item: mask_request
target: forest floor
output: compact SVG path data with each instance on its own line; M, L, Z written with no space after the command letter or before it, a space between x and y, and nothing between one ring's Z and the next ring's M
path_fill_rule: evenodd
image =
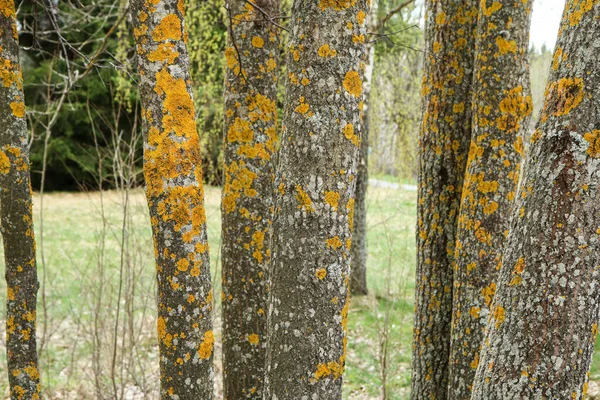
M36 194L34 206L41 288L38 301L38 330L44 397L50 399L157 399L158 355L155 324L155 295L153 250L150 227L144 196L142 190L133 190L126 197L122 192L54 193L43 195L43 226L41 213L42 199ZM410 387L411 328L413 318L416 206L416 193L411 186L372 185L368 193L368 296L352 298L349 316L349 345L344 384L344 399L382 399L385 381L386 399L407 399ZM220 189L209 186L206 190L208 230L215 294L220 292L219 250L220 246ZM221 398L220 325L220 296L215 296L215 369L217 398ZM0 398L8 398L5 352L0 352ZM0 349L5 348L5 305L0 301ZM596 356L591 375L592 380L600 380L600 359ZM0 280L0 299L6 296L5 282Z

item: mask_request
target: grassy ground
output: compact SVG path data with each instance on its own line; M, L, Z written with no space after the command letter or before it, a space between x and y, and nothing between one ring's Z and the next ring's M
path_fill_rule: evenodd
M42 199L36 195L34 207L38 245L38 266L43 287L40 291L38 310L41 366L45 397L53 399L95 398L102 392L102 398L147 398L155 399L158 380L155 323L153 247L143 192L135 190L126 198L118 192L58 193L43 195L43 225L39 222ZM382 381L386 381L388 399L405 399L409 389L414 261L415 192L371 187L368 200L369 220L369 296L353 299L349 320L349 347L344 392L347 399L381 399ZM215 289L219 293L220 190L209 186L206 191L208 229ZM217 377L220 372L220 311L217 303L215 317ZM0 306L0 348L4 347L5 334L4 329L5 310L3 302ZM9 395L6 373L0 374L0 399ZM7 369L3 350L0 355L0 372ZM5 297L5 282L0 280L0 299ZM219 395L221 385L218 381L216 390Z
M91 398L156 399L158 379L155 325L155 300L153 250L145 200L142 192L136 189L127 199L117 192L64 194L60 193L45 195L43 201L43 228L40 222L41 198L35 197L35 213L40 279L44 288L40 292L38 309L41 365L45 397L52 399L86 399ZM415 247L414 239L416 191L370 187L368 197L368 280L370 295L352 299L349 317L349 345L344 387L344 399L381 399L384 380L388 399L407 399L410 386L411 329L413 314ZM208 229L215 290L219 293L220 190L211 187L206 190ZM220 396L220 306L215 304L215 345L216 391ZM5 354L0 351L0 399L8 396ZM4 304L0 302L0 349L4 347ZM590 372L593 380L600 380L600 360L597 356ZM0 297L5 298L5 283L0 280ZM595 381L590 390L599 391Z

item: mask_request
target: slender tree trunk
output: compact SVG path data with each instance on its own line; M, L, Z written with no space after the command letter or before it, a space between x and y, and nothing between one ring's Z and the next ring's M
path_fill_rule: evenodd
M423 100L423 119L419 141L419 177L415 314L413 338L412 383L412 399L445 399L447 395L450 330L452 314L452 269L458 214L471 131L471 112L470 107L472 74L474 59L474 34L476 26L478 0L426 0L426 52L422 92Z
M41 398L36 339L36 302L39 285L37 277L35 243L32 216L32 195L30 181L29 156L22 75L19 57L19 50L15 6L13 0L4 2L0 8L0 229L3 239L7 293L6 350L11 399L37 399Z
M528 49L532 0L498 3L483 0L479 11L474 76L472 110L473 115L471 142L458 221L453 294L454 299L450 359L449 399L470 399L473 380L477 366L490 304L496 288L496 277L503 251L519 177L520 166L523 153L523 135L528 126L532 108L529 86Z
M355 295L368 295L367 276L367 217L366 198L369 178L368 169L369 141L369 113L372 79L375 60L375 45L368 39L365 46L365 66L363 88L363 101L361 113L362 134L359 152L359 160L357 168L354 218L354 227L352 235L351 260L351 293ZM376 24L377 16L377 1L374 0L368 17L369 27L369 32L373 32Z
M265 399L341 399L342 377L345 365L347 334L346 329L349 303L351 235L353 226L354 196L361 123L359 109L362 93L361 68L367 31L366 26L367 8L366 1L297 0L293 2L290 32L287 91L282 138L276 180L277 196L274 222L271 296L269 302L269 321Z
M151 218L157 267L158 297L158 330L160 354L161 398L186 400L199 399L213 399L213 338L211 315L213 296L211 286L199 142L195 121L185 40L183 0L162 0L151 2L133 0L131 4L134 33L137 43L138 63L144 123L144 170L147 197Z
M232 0L229 5L232 18L231 36L225 52L228 64L225 86L224 160L225 180L222 205L222 249L223 359L225 399L263 399L263 393L266 345L266 336L269 265L271 254L270 244L274 198L274 166L275 152L278 145L276 97L277 93L278 44L276 27L251 5L243 0ZM271 16L278 15L278 0L260 0L252 3Z
M583 399L587 388L588 373L598 330L599 299L598 270L600 259L600 208L598 186L600 171L600 91L598 32L600 28L600 3L569 0L566 5L540 119L531 140L531 145L515 206L497 285L498 289L492 305L484 344L474 382L473 399Z

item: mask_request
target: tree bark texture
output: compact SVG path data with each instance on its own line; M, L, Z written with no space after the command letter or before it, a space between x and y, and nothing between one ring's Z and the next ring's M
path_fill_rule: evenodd
M426 0L426 51L422 89L423 105L423 118L419 141L419 175L415 315L413 332L412 399L445 399L447 395L452 299L453 265L457 221L471 132L471 112L470 108L472 75L474 60L474 43L479 1L473 0Z
M365 66L363 85L363 100L361 112L362 119L361 138L357 171L355 197L354 224L352 235L351 260L351 294L356 295L368 295L367 276L367 207L366 200L369 176L368 169L369 157L369 110L372 80L375 60L375 45L367 39L365 46L364 60ZM377 1L373 1L368 18L368 26L369 32L373 32L376 25L377 15Z
M600 208L598 186L600 171L600 81L598 66L600 59L600 42L597 37L600 26L600 2L569 0L566 4L545 97L545 102L531 144L516 202L498 281L496 295L492 303L485 340L474 382L473 399L582 399L587 389L588 374L598 329L599 300Z
M472 109L473 115L471 141L465 176L458 222L454 273L452 330L450 358L449 399L470 399L472 384L478 362L490 305L496 289L496 278L503 252L519 178L519 174L523 153L523 136L528 126L532 108L532 101L529 91L528 42L532 1L528 0L501 3L483 0L479 9L478 26L476 38Z
M265 369L267 309L272 218L274 207L274 166L276 150L278 146L276 101L279 45L277 28L256 8L242 0L230 0L232 23L228 46L225 51L227 66L225 88L224 162L225 180L222 202L222 258L223 358L225 399L262 399ZM260 0L252 3L271 16L279 15L278 0Z
M368 9L365 0L295 0L292 7L284 120L276 180L276 205L273 227L272 285L270 294L265 399L341 399L342 379L346 358L347 322L349 303L351 235L353 227L354 196L361 128L359 105L362 99L362 76L364 50L367 37L366 21Z
M153 234L157 267L158 299L158 317L157 326L159 339L161 399L213 399L213 337L211 316L213 295L211 287L199 140L196 127L190 80L184 23L184 0L133 0L131 5L134 33L137 45L140 93L143 109L145 143L144 148L144 173Z
M3 240L7 288L6 343L8 372L11 399L37 399L41 398L36 339L36 302L39 285L37 277L36 260L36 249L32 216L32 194L30 182L29 156L23 87L23 81L19 57L19 49L15 5L12 0L0 2L0 229Z

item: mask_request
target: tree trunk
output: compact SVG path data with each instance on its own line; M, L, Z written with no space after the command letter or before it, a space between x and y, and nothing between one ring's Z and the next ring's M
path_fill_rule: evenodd
M470 399L472 385L479 358L479 352L491 303L496 287L497 268L502 257L514 198L517 187L523 148L523 135L528 127L532 104L529 88L528 49L531 0L486 5L486 1L482 1L479 12L474 75L472 110L473 114L471 142L464 183L458 223L454 273L453 312L450 359L449 399Z
M471 130L471 113L470 109L472 73L474 60L474 36L476 25L478 0L426 0L426 52L422 92L423 100L423 119L419 142L419 176L415 315L413 336L412 385L412 399L445 399L447 395L450 331L452 312L452 269L457 221Z
M29 156L22 76L19 57L19 50L15 6L13 0L5 1L0 9L0 227L3 239L7 292L6 341L8 373L11 399L37 399L41 398L36 339L36 303L39 284L37 277L35 244L32 215L32 195L30 181Z
M278 145L276 104L278 60L278 33L275 26L251 5L243 0L232 0L230 4L232 20L231 35L225 53L228 65L225 86L225 112L224 141L225 183L222 202L222 249L223 359L225 399L262 399L266 348L266 328L271 234L274 197L274 166L275 152ZM262 0L252 3L273 17L278 14L278 0Z
M265 399L341 399L342 379L345 364L346 330L349 303L351 235L353 226L354 196L361 128L359 105L362 94L361 68L367 31L366 27L367 1L295 0L292 9L288 64L288 77L283 129L276 181L277 195L273 229L272 283L269 304L268 342Z
M600 27L600 3L569 0L566 5L540 119L531 140L531 145L515 206L497 285L498 289L492 305L484 344L474 382L473 399L583 399L587 388L588 373L598 330L599 299L598 270L600 259L600 208L598 186L600 171L600 131L594 128L600 127L600 78L597 65L600 61L600 45L597 38Z
M132 0L131 9L137 49L144 123L144 173L153 234L157 267L158 297L158 327L161 380L161 399L213 399L213 368L212 295L199 144L192 98L183 20L184 16L183 1L163 0L152 2Z
M369 178L368 169L369 143L369 111L372 81L375 59L375 45L368 39L365 46L364 60L365 64L361 113L362 133L359 151L359 158L357 170L355 196L354 227L352 234L351 261L351 294L356 295L368 295L367 276L367 217L366 198ZM376 26L378 5L376 0L372 4L368 19L368 32L373 32Z

